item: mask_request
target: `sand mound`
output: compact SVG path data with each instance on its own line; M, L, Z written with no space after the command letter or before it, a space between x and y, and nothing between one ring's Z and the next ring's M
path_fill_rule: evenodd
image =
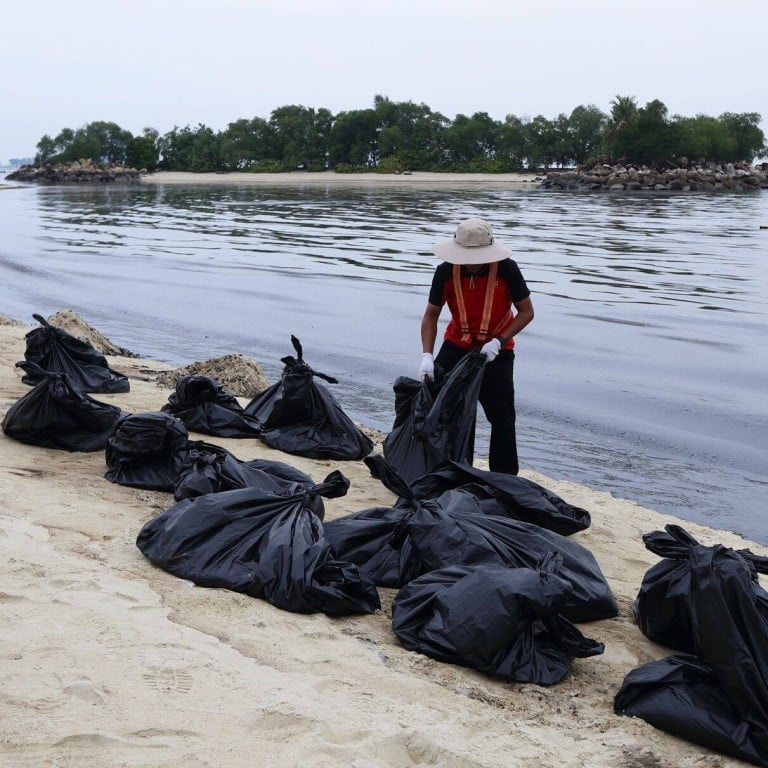
M12 318L0 313L0 326L23 326L24 324Z
M90 343L95 349L103 354L128 357L137 357L137 355L112 343L109 339L88 324L71 309L66 309L55 313L48 317L48 322L52 325L66 331L80 340Z
M263 371L258 364L240 354L230 354L221 357L193 363L184 367L174 370L161 372L157 377L157 384L162 387L174 388L178 379L183 376L192 375L202 375L215 379L220 383L232 394L239 397L251 398L269 387L270 383Z

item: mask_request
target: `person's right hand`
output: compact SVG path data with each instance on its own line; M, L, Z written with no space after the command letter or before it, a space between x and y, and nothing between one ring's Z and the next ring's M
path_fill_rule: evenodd
M422 356L422 360L418 372L418 376L419 380L424 380L425 378L431 381L434 380L434 361L432 353L424 353Z

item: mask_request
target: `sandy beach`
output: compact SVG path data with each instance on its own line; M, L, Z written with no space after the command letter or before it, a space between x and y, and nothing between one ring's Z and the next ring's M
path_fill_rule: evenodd
M541 177L525 173L493 174L469 174L417 172L399 174L318 172L312 173L299 171L283 173L253 173L239 172L201 173L160 171L144 175L139 179L142 184L231 184L272 186L277 185L310 185L359 186L442 186L454 188L465 185L499 185L507 187L538 187Z
M153 567L134 545L140 527L174 502L170 495L112 484L104 479L104 453L71 453L25 445L0 434L0 608L4 628L0 669L0 766L156 767L351 766L358 768L568 766L647 768L666 766L710 768L744 764L665 734L643 722L613 715L613 697L630 669L671 652L643 638L629 611L646 570L659 559L644 548L641 535L675 521L705 544L719 543L768 555L768 550L731 534L680 521L602 492L525 471L524 475L591 512L593 527L573 537L593 552L618 599L619 617L578 626L585 635L605 643L604 655L574 661L566 680L551 688L509 683L404 650L392 632L390 610L395 590L379 589L383 610L369 616L338 619L284 612L261 600L227 591L199 588ZM245 460L260 457L290 462L319 482L333 469L340 469L352 483L346 497L326 501L326 520L395 500L360 462L319 461L280 454L251 439L206 438ZM155 384L154 375L167 367L145 359L109 356L110 366L131 378L131 393L94 396L130 412L159 410L171 392ZM26 324L0 323L0 417L28 390L14 364L24 358ZM156 174L141 183L188 181L182 174ZM258 183L264 176L237 174Z

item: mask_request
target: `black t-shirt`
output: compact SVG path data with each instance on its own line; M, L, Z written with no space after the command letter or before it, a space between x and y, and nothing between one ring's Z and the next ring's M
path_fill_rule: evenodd
M509 293L512 302L518 302L530 296L530 291L517 264L514 260L508 258L498 262L497 278L506 280L508 285ZM453 264L443 261L435 270L428 300L433 305L441 306L448 300L444 293L446 283L452 282L452 276ZM481 270L472 274L462 267L462 277L470 277L474 274L475 278L488 277L488 265Z

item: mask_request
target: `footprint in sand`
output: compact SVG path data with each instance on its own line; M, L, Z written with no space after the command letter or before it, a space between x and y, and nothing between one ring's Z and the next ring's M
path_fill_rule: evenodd
M147 685L162 693L188 693L191 689L194 681L192 675L188 672L182 669L167 667L162 667L145 672L142 676Z

